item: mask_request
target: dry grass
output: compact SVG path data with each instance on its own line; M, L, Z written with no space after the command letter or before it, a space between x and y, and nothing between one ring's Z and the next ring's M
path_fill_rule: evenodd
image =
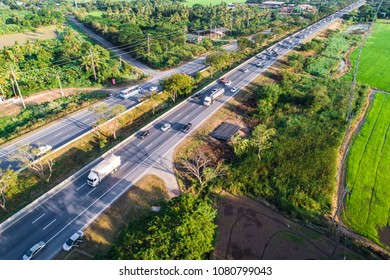
M75 260L92 259L103 255L107 253L115 242L122 231L126 229L128 223L132 220L137 219L142 212L149 211L150 207L159 203L159 202L168 200L168 195L165 186L164 181L160 178L154 175L147 175L141 179L124 194L95 221L85 232L85 237L79 248L66 252L62 251L55 259L70 259Z
M37 40L41 40L39 41L46 40L55 39L57 35L56 34L55 32L56 28L55 26L49 26L45 27L39 28L34 32L27 32L14 34L2 35L0 37L0 49L2 49L6 46L12 46L17 42L22 45L26 43L28 41L33 42Z

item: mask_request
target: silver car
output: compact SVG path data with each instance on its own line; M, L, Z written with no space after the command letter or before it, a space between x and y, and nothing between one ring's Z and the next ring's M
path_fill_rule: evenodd
M63 245L63 249L66 251L68 251L72 248L78 245L79 242L81 242L82 238L84 235L84 234L81 230L77 230Z
M165 131L164 132L168 130L169 128L170 130L171 125L169 123L165 123L161 128L161 131Z
M40 241L31 247L23 256L23 260L29 260L33 258L35 256L40 252L42 251L46 244L44 241Z

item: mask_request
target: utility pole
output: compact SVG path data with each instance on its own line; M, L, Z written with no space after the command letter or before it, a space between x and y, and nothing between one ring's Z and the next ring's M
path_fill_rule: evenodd
M64 95L64 93L62 88L62 84L61 83L59 74L57 74L57 78L59 83L61 94L63 97Z
M147 37L148 35L148 54L150 54L150 36L148 33Z
M120 54L119 56L120 68L122 68L122 58Z
M78 8L77 1L78 0L75 0L75 4L76 10Z
M93 56L92 49L90 49L91 58L93 71L95 82L97 79L95 67L94 60Z
M15 74L13 69L11 65L10 64L11 73L12 71L12 76L16 85L19 95L22 101L23 107L26 108L26 106L24 102L23 96L21 94L19 86L17 82Z

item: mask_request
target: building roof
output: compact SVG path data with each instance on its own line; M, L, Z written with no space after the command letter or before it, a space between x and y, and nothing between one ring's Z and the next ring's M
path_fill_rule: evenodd
M285 2L275 1L266 1L261 4L266 5L281 5L285 4Z
M225 122L222 123L222 124L217 127L214 131L212 131L210 135L215 138L226 141L230 140L230 139L240 128L239 126Z

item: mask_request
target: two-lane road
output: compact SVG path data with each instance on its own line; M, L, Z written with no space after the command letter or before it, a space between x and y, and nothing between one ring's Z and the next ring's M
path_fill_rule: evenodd
M278 59L274 57L264 60L253 57L239 67L231 71L226 75L231 81L230 86L225 86L226 94L209 107L204 106L201 99L190 98L166 114L160 119L146 126L151 134L144 139L138 139L134 137L130 137L117 148L114 153L122 158L122 164L119 170L106 178L95 189L86 184L90 167L82 169L76 177L61 187L56 188L41 198L39 202L27 207L4 223L0 224L0 259L21 259L24 252L34 244L42 240L46 243L45 250L38 255L37 259L52 259L61 249L63 244L75 231L87 227L103 211L122 194L127 190L153 166L158 166L158 162L186 137L187 133L180 131L181 125L191 121L194 129L203 123L225 103L236 94L230 90L234 87L243 88ZM328 25L337 17L322 21L311 29L311 36ZM202 96L209 94L214 87L222 85L215 82L200 92ZM161 126L167 122L171 124L172 128L165 132L160 130ZM290 49L278 47L279 51L279 57L288 53ZM260 60L265 64L265 68L261 68L256 65ZM291 36L291 40L297 45L300 41ZM247 72L242 71L247 68Z

